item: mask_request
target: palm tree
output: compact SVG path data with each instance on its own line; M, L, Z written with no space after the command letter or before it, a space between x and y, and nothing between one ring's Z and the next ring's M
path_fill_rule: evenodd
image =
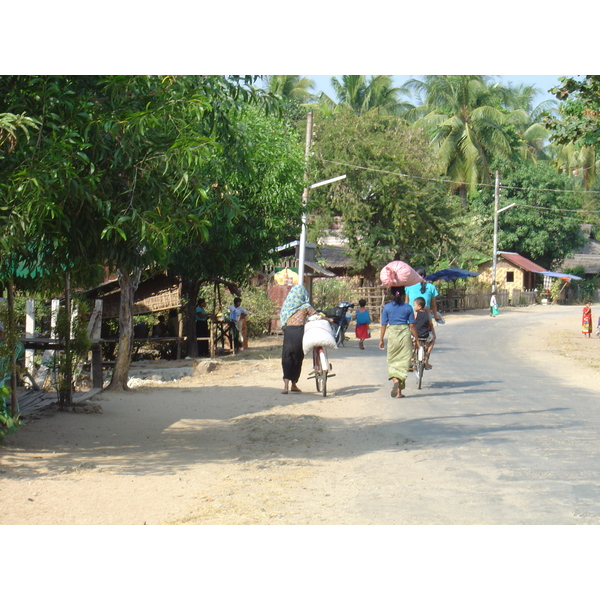
M359 115L374 110L386 115L400 115L413 106L399 98L400 94L408 92L404 87L393 87L392 75L373 75L368 78L364 75L343 75L341 81L332 76L331 83L337 97L337 103L323 93L320 98L321 104L330 109L339 106L346 106Z
M501 110L502 102L501 89L490 85L491 77L472 75L427 75L421 80L413 79L406 83L408 88L416 91L422 103L411 112L415 127L422 128L431 135L433 145L437 148L445 173L452 181L452 188L460 193L462 200L466 203L467 189L474 189L478 183L491 183L490 163L493 158L510 158L514 151L514 139L507 130L508 119L507 114Z
M570 177L580 178L582 188L586 191L590 189L595 180L598 166L598 159L594 147L590 146L580 146L573 142L568 142L570 143L558 146L556 154L552 162L559 172L567 173Z
M297 75L272 75L265 77L266 85L268 92L296 101L301 104L306 103L314 99L314 95L309 91L315 87L314 81L308 78Z
M534 107L534 100L541 90L533 85L521 84L515 86L509 82L506 86L500 88L504 107L510 111L509 121L515 128L517 134L521 140L522 146L519 152L523 159L534 161L550 159L551 148L548 144L549 132L543 124L543 120L546 115L556 112L558 103L554 100L546 100Z

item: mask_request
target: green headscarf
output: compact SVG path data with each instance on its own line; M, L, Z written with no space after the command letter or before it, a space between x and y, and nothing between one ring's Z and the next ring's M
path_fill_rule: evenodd
M303 285L294 285L288 294L282 306L280 314L280 318L281 328L285 327L289 318L299 310L311 307L309 301L310 299L308 293Z

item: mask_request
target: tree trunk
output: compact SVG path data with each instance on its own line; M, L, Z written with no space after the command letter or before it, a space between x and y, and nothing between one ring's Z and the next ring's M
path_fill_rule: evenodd
M117 272L120 286L119 333L118 348L115 366L111 381L107 389L112 391L129 389L127 383L133 345L133 311L134 295L139 283L141 273L141 269L135 269L134 274L130 275L129 271L119 269Z
M467 196L467 187L465 184L461 184L458 188L459 194L461 200L461 204L463 208L467 208L468 207Z
M187 337L187 349L186 356L194 358L198 357L198 344L196 340L196 319L195 310L200 284L200 280L189 280L184 278L182 281L182 296L188 299L184 308L185 322L185 334Z

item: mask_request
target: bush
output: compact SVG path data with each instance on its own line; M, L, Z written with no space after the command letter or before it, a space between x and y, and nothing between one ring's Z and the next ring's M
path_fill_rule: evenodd
M247 324L247 332L248 338L259 337L268 333L271 319L276 309L276 305L268 296L265 288L249 285L241 289L242 306L249 312ZM222 297L224 301L224 310L231 306L235 297L227 291ZM226 303L225 298L230 298Z
M314 307L321 310L334 307L341 302L345 301L352 302L356 298L358 293L357 286L350 281L344 278L318 278L313 280L313 287L312 302Z
M13 416L11 411L8 407L8 399L10 398L11 392L7 385L2 385L0 388L0 444L6 435L14 432L20 424L18 416Z

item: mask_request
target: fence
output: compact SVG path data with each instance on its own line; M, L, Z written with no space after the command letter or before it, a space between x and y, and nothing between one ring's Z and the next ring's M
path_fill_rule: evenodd
M442 313L455 312L469 310L489 309L490 303L490 292L467 292L459 290L448 290L437 297L438 310ZM385 290L380 287L362 287L357 290L358 298L363 298L367 301L367 305L373 322L379 322L381 310L387 300ZM535 291L507 290L497 290L496 295L499 306L524 306L536 303Z

